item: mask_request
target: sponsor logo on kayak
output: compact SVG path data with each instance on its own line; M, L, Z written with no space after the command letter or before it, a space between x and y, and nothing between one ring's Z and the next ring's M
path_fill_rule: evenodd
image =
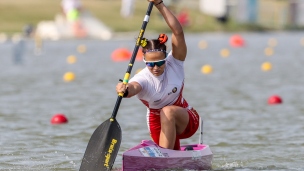
M114 151L115 145L117 142L117 140L116 139L112 139L111 144L108 150L108 151L105 156L106 159L105 160L104 166L108 168L109 168L109 164L112 152Z

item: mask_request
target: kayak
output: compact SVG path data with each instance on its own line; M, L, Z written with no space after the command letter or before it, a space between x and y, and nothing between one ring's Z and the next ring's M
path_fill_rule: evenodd
M148 170L150 169L154 170L163 169L184 169L205 170L209 170L212 168L212 164L213 154L209 146L210 145L203 144L203 125L201 117L200 120L199 143L197 144L182 145L180 150L174 150L163 148L159 146L151 140L142 140L142 142L135 146L124 152L122 156L122 171L128 171Z
M208 145L202 144L185 145L181 146L181 150L176 150L166 149L159 146L150 140L143 140L141 143L123 153L123 162L122 171L128 171L153 169L186 169L203 170L207 170L211 169L213 155Z

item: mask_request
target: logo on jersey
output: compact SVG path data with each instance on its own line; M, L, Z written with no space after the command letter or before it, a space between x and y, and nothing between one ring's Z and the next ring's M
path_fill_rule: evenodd
M171 93L176 93L177 91L177 87L174 87L171 92L168 93L168 95L173 94Z
M154 103L161 101L161 99L154 101Z

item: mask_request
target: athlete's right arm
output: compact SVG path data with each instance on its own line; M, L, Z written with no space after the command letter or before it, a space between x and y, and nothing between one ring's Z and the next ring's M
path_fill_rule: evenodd
M132 83L128 83L127 90L128 88L128 96L126 97L131 97L139 93L142 89L141 85L139 83L135 82L130 82Z
M128 83L127 85L124 84L120 82L120 83L117 84L116 88L116 92L118 93L122 93L126 94L127 91L127 96L125 97L131 97L139 93L142 89L141 85L139 83L135 82Z

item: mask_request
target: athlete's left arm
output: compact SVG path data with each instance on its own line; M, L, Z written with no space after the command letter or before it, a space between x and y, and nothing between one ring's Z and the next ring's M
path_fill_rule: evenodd
M159 3L161 4L156 5L157 8L160 12L164 18L167 24L170 28L172 32L172 41L171 39L172 47L172 53L173 57L179 60L184 61L186 57L187 52L187 48L183 29L181 25L177 19L171 11L166 7L164 3ZM153 2L155 3L156 1L156 0Z

